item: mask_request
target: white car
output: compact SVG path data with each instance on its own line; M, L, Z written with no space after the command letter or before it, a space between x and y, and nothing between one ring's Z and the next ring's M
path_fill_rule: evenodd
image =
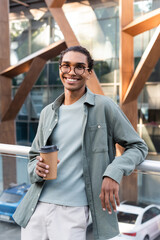
M160 207L156 205L150 205L143 203L138 203L126 201L123 201L117 209L119 226L120 232L121 234L117 237L114 239L121 240L132 240L152 240L159 236L160 236Z

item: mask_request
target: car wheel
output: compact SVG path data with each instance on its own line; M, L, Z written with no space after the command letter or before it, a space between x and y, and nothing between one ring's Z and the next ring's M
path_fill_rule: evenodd
M150 239L149 236L144 236L146 237L142 240L149 240Z

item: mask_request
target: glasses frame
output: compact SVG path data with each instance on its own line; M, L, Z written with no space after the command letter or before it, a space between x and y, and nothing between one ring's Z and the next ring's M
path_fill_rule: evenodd
M71 70L64 72L63 70L62 72L62 67L66 64L62 64L60 65L59 66L59 67L62 73L66 74L70 73L72 68L70 68L72 67L68 65L67 67L69 67L67 68ZM86 69L88 70L90 68L84 67L82 67L83 71L83 73L79 74L80 73L76 73L75 69L79 67L75 66L73 67L74 73L77 75L81 75L79 76L83 75Z

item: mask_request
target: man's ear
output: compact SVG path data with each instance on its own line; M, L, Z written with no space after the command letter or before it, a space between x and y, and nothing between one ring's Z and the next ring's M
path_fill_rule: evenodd
M88 70L88 75L87 80L89 80L93 71L91 69L89 72Z

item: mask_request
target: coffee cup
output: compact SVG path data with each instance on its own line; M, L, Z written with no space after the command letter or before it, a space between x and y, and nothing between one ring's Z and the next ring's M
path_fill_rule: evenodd
M49 172L45 178L43 179L47 180L56 179L57 177L57 166L58 154L58 150L59 150L56 145L52 145L48 146L45 146L41 147L40 151L40 155L43 159L43 162L48 165L49 165Z

